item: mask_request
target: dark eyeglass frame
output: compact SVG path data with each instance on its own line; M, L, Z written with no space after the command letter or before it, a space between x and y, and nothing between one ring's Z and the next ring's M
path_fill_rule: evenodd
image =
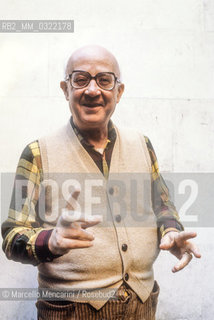
M76 89L80 89L84 88L88 86L92 79L94 79L99 87L100 88L103 90L110 91L114 89L116 84L117 83L121 83L121 82L116 75L112 72L101 72L97 73L93 78L89 72L81 70L75 70L70 74L69 74L65 80L66 81L70 80L69 81L71 86ZM112 74L114 77L114 84L112 88L111 89L107 89L102 87L100 87L99 83L97 81L97 77L103 74ZM79 72L81 72L88 75L89 82L85 85L81 87L76 87L73 85L72 84L71 79L73 74Z

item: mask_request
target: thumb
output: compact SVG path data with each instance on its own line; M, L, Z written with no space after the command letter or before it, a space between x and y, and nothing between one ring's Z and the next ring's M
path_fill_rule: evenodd
M77 206L77 200L79 196L80 192L79 188L78 190L77 188L71 195L69 199L67 201L66 208L70 210L76 210Z
M170 238L169 235L165 235L161 240L159 248L163 250L167 250L173 247L174 242L173 239Z

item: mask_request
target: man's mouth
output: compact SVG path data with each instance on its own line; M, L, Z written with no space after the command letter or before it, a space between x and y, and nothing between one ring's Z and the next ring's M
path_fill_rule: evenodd
M82 105L85 107L92 108L100 107L104 106L100 103L83 103Z

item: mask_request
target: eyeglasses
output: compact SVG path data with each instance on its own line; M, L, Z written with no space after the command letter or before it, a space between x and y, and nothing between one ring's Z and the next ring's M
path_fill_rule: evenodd
M116 77L114 73L110 72L103 72L97 73L93 78L89 72L78 70L76 70L67 76L66 81L70 80L70 83L73 88L80 89L88 86L91 80L94 79L99 87L102 89L111 91L115 86L116 82L120 83L120 80Z

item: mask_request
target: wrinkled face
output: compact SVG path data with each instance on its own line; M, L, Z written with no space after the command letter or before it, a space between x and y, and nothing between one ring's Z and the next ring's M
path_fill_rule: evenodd
M74 122L80 129L84 130L96 128L102 128L107 127L107 125L116 105L119 101L124 89L124 85L116 82L115 86L110 92L99 87L93 78L85 88L77 89L72 87L69 80L60 84L63 90L66 98L69 102L69 106L72 113ZM113 72L119 78L119 70L111 56L102 52L97 52L88 54L84 52L80 54L75 55L68 65L67 70L67 76L75 70L87 71L93 76L101 72Z

